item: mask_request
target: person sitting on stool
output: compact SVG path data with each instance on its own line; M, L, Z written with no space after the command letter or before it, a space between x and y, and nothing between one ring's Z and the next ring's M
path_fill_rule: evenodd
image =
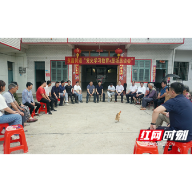
M94 101L96 104L96 99L95 90L95 86L94 86L92 81L91 80L88 86L87 85L87 90L86 103L88 103L88 97L90 96L94 96Z
M68 95L68 99L70 96L72 104L74 104L72 96L75 97L75 103L79 103L77 101L77 95L75 94L74 93L73 87L71 85L71 81L69 80L66 82L68 83L65 87L66 92Z
M121 85L121 81L119 81L117 86L116 87L115 100L116 103L117 101L117 96L121 96L121 103L123 103L123 95L124 87Z
M131 85L129 90L127 94L126 93L127 103L129 103L129 97L131 97L131 103L130 104L134 103L133 102L133 97L137 96L136 95L137 90L137 86L135 85L135 81L132 81L132 85Z
M96 87L96 91L97 101L98 104L99 100L99 95L103 96L103 102L105 102L105 93L103 93L103 86L101 85L101 81L98 81L98 85Z
M59 97L60 100L60 102L59 106L63 106L63 103L64 97L60 95L59 81L58 83L58 80L55 84L55 86L53 86L51 91L51 95L55 100L55 107L57 107L57 103Z

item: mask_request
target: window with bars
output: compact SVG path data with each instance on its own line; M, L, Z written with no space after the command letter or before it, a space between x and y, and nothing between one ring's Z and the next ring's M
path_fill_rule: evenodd
M150 82L150 73L151 61L149 60L135 60L135 64L136 65L132 66L132 80L138 82Z
M178 77L179 75L181 79L185 81L188 81L188 76L189 66L189 62L174 62L174 74L178 75ZM176 78L173 78L173 80L176 80Z
M51 81L55 81L53 82L57 81L61 82L63 80L66 82L68 79L68 67L69 66L65 65L65 61L51 61Z

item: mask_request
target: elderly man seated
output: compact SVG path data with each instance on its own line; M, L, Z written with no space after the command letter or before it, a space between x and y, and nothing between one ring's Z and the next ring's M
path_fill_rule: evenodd
M87 90L86 103L88 103L88 98L89 96L93 96L94 97L94 101L96 104L96 99L95 90L95 86L94 86L92 81L91 80L88 86L87 85Z
M115 100L116 103L117 101L117 96L121 96L121 103L123 103L123 95L124 87L121 85L121 81L119 81L117 86L116 87Z
M103 86L101 85L101 81L98 81L98 85L96 85L96 91L97 101L98 104L99 100L99 96L100 94L103 98L103 102L105 102L105 93L103 93Z
M143 82L140 82L140 87L139 85L138 89L136 93L136 96L132 98L135 100L135 104L138 105L140 105L141 99L142 98L143 98L146 91L146 87L145 89L144 84Z
M133 97L137 96L136 95L137 90L137 86L135 85L135 81L132 81L132 85L131 85L127 94L126 93L127 101L126 103L129 103L129 97L131 97L131 103L129 104L133 104Z
M16 101L13 95L15 92L16 94L17 89L17 85L13 83L10 83L8 87L9 91L4 93L3 96L4 97L8 107L9 107L13 110L17 112L22 116L22 125L24 128L24 124L27 120L26 117L26 113L24 109L25 108L21 108Z
M149 94L144 97L142 101L142 108L141 106L140 110L146 110L147 104L148 103L155 100L157 96L156 91L155 87L154 89L154 84L153 83L149 83L148 85L149 89Z
M111 98L112 100L112 95L116 94L115 93L115 86L114 88L113 83L109 83L111 84L109 85L107 91L108 97L108 101L109 103Z

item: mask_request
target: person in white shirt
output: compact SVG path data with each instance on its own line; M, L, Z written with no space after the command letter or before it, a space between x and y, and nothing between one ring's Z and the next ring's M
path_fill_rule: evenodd
M145 86L144 88L144 83L142 82L140 82L140 87L139 85L138 89L136 93L136 96L132 98L135 100L135 101L137 105L140 105L141 99L142 98L144 97L146 90Z
M112 97L113 94L114 96L115 92L115 86L114 88L113 83L109 83L111 84L108 86L108 92L107 90L108 98L108 102L110 102L110 100Z
M4 81L0 80L0 124L3 124L8 123L10 125L18 125L22 124L22 118L20 114L19 115L18 111L13 111L12 109L7 106L5 99L2 95L3 94L1 93L5 91L5 85L6 85ZM19 139L19 136L18 135L14 135L13 134L12 139ZM1 133L4 134L4 130L3 129ZM9 113L9 115L6 115L5 112Z
M47 95L50 100L54 103L55 103L55 99L52 97L51 96L51 83L52 85L51 81L47 81L47 83L46 87L44 87L46 95ZM53 109L51 110L55 111L57 110Z
M115 100L116 103L117 101L117 96L121 96L121 103L123 103L123 95L124 87L121 85L121 81L119 81L117 86L116 87Z
M129 97L131 97L131 103L130 104L134 103L133 102L133 97L137 96L136 95L137 90L137 86L135 85L135 81L132 81L132 85L131 85L129 90L127 94L126 93L127 103L129 103Z
M75 86L74 87L74 95L75 93L78 98L78 102L79 102L83 103L82 98L82 91L80 85L79 87L79 82L77 81Z

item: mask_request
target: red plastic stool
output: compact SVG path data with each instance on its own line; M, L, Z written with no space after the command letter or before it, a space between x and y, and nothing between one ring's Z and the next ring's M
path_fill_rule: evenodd
M158 147L156 143L157 142L147 142L137 141L137 138L135 144L133 154L141 154L146 153L155 154L159 154L158 151Z
M164 154L188 154L188 151L191 147L191 155L192 153L192 141L184 143L180 142L171 141L167 141L166 145L165 146L163 155ZM172 150L168 151L168 149L171 144L172 146ZM180 152L178 150L179 148Z
M33 119L35 115L36 117L35 110L36 109L34 109L31 115L31 116Z
M1 133L4 127L5 128L10 125L7 123L3 123L5 124L0 124L0 135L4 135L3 136L5 135ZM2 137L1 139L0 137L0 141L4 141L4 137Z
M60 101L60 98L56 99L59 101Z
M40 114L40 112L45 112L46 115L47 113L47 108L46 103L44 103L40 102L41 106L38 111L38 114Z
M22 128L20 128L15 130L7 131L7 130L5 131L4 142L3 147L4 145L4 154L9 154L13 151L19 150L23 149L24 153L27 153L28 152L28 148L25 135L24 130L22 126L23 125L20 125L18 126ZM11 136L15 134L19 134L20 138L16 140L12 140L11 137ZM14 142L20 142L20 146L12 147L10 147L11 142L12 143L16 143Z

